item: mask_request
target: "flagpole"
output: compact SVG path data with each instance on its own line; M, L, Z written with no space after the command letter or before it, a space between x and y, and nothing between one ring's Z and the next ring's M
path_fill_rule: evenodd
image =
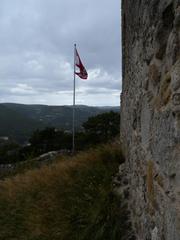
M74 44L74 76L73 91L73 122L72 126L73 124L72 134L73 132L72 137L72 152L74 155L75 149L75 103L76 105L75 98L75 91L76 83L75 79L76 81L75 70L75 66L76 68L75 63L75 59L76 53L75 55L76 48L76 44Z

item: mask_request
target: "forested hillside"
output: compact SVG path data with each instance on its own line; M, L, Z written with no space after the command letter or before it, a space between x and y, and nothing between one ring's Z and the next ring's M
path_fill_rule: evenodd
M34 130L38 129L42 129L46 127L54 127L59 128L65 130L70 130L71 132L72 126L72 106L58 106L36 105L30 105L7 103L2 103L0 106L0 136L7 136L21 143L22 143L28 139ZM76 120L75 124L77 129L81 128L83 122L85 122L89 117L94 116L100 113L106 112L111 110L115 111L119 111L119 107L98 107L80 106L76 106Z

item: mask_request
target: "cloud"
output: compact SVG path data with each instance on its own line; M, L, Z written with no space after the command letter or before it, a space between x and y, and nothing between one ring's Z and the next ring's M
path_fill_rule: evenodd
M37 94L37 91L30 86L29 86L26 84L17 84L17 86L13 88L10 89L10 92L18 95L32 95Z
M25 103L67 104L71 104L70 95L72 94L73 80L73 45L76 41L81 58L89 73L89 79L84 81L77 78L77 93L79 93L77 101L92 105L119 105L119 94L121 87L121 83L120 22L120 5L117 0L108 1L98 0L100 1L68 0L23 0L1 0L0 5L0 27L1 31L0 40L0 101L9 101Z

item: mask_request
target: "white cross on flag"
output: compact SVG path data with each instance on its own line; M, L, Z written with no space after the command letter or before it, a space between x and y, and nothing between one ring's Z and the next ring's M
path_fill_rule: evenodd
M80 57L77 51L77 49L75 49L75 65L78 69L79 67L79 72L76 72L75 70L75 74L77 75L82 79L86 79L88 78L88 74L84 66L81 61Z

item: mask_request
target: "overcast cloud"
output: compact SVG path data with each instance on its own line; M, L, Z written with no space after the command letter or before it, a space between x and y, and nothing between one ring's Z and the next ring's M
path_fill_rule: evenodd
M121 86L120 55L120 2L117 0L90 0L92 1L83 0L0 0L0 102L15 102L33 104L40 104L59 105L72 104L73 70L73 44L76 42L78 50L84 64L87 69L89 76L87 81L76 78L77 88L77 104L96 105L119 105L119 98Z

